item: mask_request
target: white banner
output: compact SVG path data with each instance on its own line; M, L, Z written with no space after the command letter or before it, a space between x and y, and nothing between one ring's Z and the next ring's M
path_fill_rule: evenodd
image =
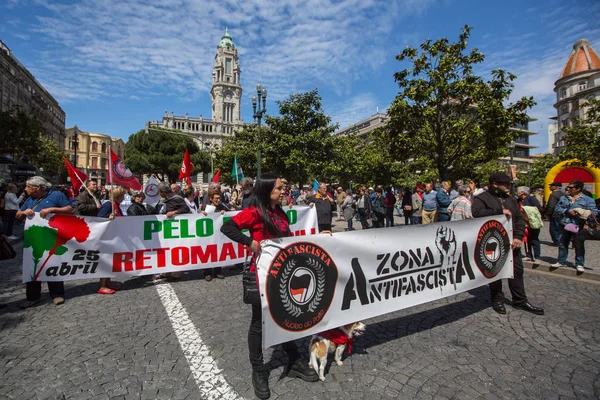
M332 236L324 235L263 241L258 262L259 282L262 302L263 344L264 348L355 322L467 291L499 279L513 277L512 238L512 224L502 216L405 227L336 233Z
M177 272L231 265L245 261L246 247L232 241L220 233L221 225L239 212L227 212L223 214L217 213L206 215L200 214L188 214L169 219L162 215L120 217L112 220L101 218L54 214L45 219L37 213L26 221L23 248L23 281L59 281L96 278L126 277L171 272ZM298 206L291 209L285 208L292 233L298 236L315 234L318 230L316 210L307 206Z

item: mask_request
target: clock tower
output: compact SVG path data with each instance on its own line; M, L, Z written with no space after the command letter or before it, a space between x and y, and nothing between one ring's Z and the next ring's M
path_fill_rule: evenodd
M242 92L242 88L240 84L240 74L241 72L238 59L238 52L227 29L221 40L217 48L217 52L215 56L215 64L213 68L213 83L211 91L212 109L212 120L215 125L218 134L228 135L233 134L235 128L241 123L240 112L240 108Z

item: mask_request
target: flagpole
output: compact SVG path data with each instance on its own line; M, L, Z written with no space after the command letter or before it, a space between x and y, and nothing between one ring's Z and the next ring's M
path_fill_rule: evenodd
M110 145L109 146L109 177L111 189L110 194L111 210L111 214L114 214L115 212L114 193L113 195L114 190L113 185L113 181L112 166L113 168L112 159L112 149Z
M87 191L92 197L94 199L96 206L100 206L100 204L96 197L94 196L78 174L74 172L74 174L78 180ZM68 163L68 161L63 155L63 159ZM70 168L76 169L69 163Z

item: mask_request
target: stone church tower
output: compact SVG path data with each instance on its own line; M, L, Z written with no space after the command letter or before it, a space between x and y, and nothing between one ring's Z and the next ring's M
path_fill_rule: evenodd
M240 106L242 94L242 88L240 84L240 77L241 71L238 58L238 52L232 39L227 30L226 31L217 48L217 52L215 56L215 64L213 70L213 83L211 91L212 109L212 121L220 125L223 134L232 134L234 129L240 122Z

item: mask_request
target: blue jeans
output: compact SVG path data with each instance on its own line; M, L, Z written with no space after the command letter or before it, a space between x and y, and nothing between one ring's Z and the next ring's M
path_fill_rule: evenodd
M450 221L450 215L446 212L442 212L438 211L438 222L441 222Z
M411 225L415 225L422 224L422 217L411 216Z
M560 241L561 231L561 227L560 220L556 218L550 218L549 231L551 238L553 243L558 245Z
M567 265L568 250L572 240L575 236L577 234L566 230L561 224L561 235L559 245L559 251L558 262L563 265ZM575 261L576 265L584 266L584 254L581 250L576 247L575 252Z

